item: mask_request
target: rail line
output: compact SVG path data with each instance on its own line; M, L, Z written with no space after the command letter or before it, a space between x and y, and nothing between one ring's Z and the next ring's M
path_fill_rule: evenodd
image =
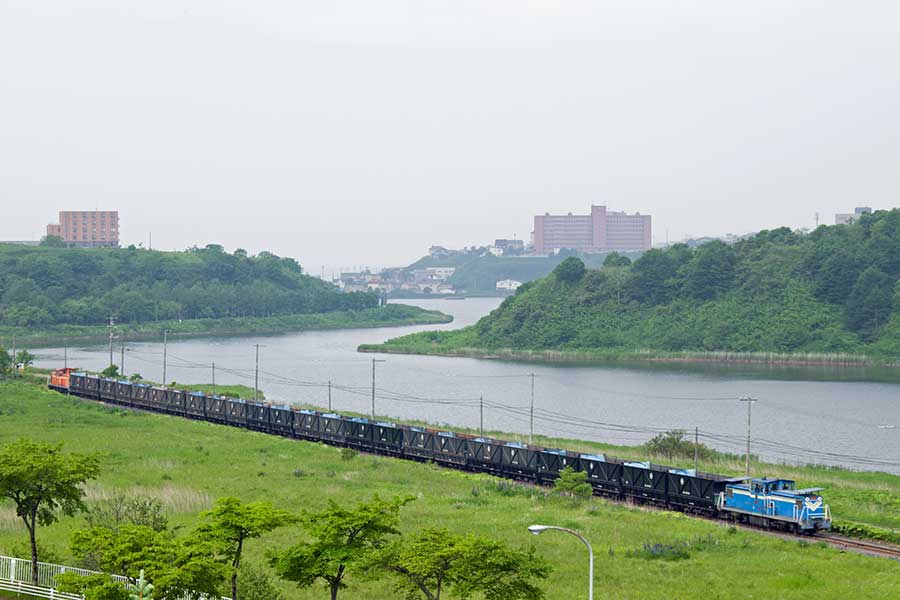
M851 538L829 534L821 534L813 537L813 539L818 539L823 541L835 548L852 551L873 556L888 558L900 561L900 547L890 545L871 541Z

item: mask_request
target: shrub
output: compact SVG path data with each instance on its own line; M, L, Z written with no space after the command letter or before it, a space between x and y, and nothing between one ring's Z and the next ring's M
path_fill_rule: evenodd
M348 461L352 460L358 456L359 452L352 448L342 448L340 452L342 460Z
M693 458L696 447L698 457L702 460L708 460L714 456L714 451L703 444L696 444L692 441L685 439L686 432L683 430L674 430L659 434L644 444L644 447L651 455L672 458Z
M560 473L558 478L554 484L554 489L558 494L576 499L585 499L590 497L593 492L592 488L587 481L587 473L583 471L576 471L567 465Z
M73 573L65 573L56 576L57 589L63 592L79 594L84 594L86 600L129 600L129 596L124 586L103 574L98 574L83 576Z
M240 566L240 573L237 581L238 597L242 600L284 600L283 594L278 590L269 574L262 568L250 563L246 563Z

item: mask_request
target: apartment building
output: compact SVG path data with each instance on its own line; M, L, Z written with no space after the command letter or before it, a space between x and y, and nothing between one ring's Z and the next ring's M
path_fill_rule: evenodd
M119 220L118 211L95 211L60 211L58 223L47 225L47 234L59 237L68 244L81 247L119 247Z
M638 213L631 215L621 212L609 211L606 206L593 205L589 215L553 215L549 214L534 216L534 250L536 254L548 254L564 249L569 249L587 253L596 252L645 250L651 249L651 216Z

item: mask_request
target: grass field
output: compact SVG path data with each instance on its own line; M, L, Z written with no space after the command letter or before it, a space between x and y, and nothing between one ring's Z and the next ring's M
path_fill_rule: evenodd
M365 455L346 461L336 448L166 416L125 411L57 394L29 382L0 382L0 443L20 437L65 442L69 450L102 452L104 468L101 478L89 487L88 498L93 501L123 490L158 497L168 510L172 524L190 527L198 514L220 496L235 495L247 500L268 500L287 510L319 509L330 499L349 504L378 493L384 496L414 494L418 499L403 510L403 529L408 532L430 524L489 535L520 546L535 546L556 568L544 587L550 600L584 597L586 563L583 548L569 536L546 534L537 539L527 534L526 526L540 522L577 528L590 538L596 551L596 598L867 598L900 598L900 563L845 553L818 545L778 539L672 513L642 510L595 499L578 505L531 487L513 485L487 476L468 474L429 465ZM895 478L881 475L830 473L839 484L857 492L881 487L890 498L897 498ZM382 599L395 597L390 580L365 581L351 574L343 599ZM69 561L67 543L70 533L84 525L78 516L39 531L40 540ZM302 534L290 527L249 543L249 560L262 563L265 550L287 547ZM0 504L0 552L22 542L26 536L9 504ZM656 544L686 548L688 557L673 561L643 549ZM288 599L327 598L321 586L303 590L285 583Z

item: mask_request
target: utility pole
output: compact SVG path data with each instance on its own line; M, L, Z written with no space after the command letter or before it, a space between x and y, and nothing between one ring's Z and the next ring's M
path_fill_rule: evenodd
M328 408L329 414L332 410L332 383L330 379L328 382Z
M66 369L68 368L67 363L67 347L64 347L64 368Z
M125 372L124 367L125 346L126 345L122 344L120 350L120 375L124 377Z
M535 373L530 373L531 381L531 391L530 414L530 423L529 444L533 443L534 425L534 414L535 392Z
M212 394L214 397L216 393L215 370L215 362L211 362L212 376Z
M484 407L483 396L481 396L479 400L480 404L480 432L482 439L484 436L484 423L483 419L484 413Z
M109 317L108 333L109 355L109 366L114 366L113 357L113 348L114 330L115 320L113 316Z
M164 340L163 363L163 371L162 384L165 388L166 382L167 358L167 330L164 330Z
M749 480L750 476L751 435L752 425L752 404L758 400L751 397L740 398L740 402L747 402L747 442L745 466L745 475Z
M376 399L376 363L380 363L387 362L384 360L372 358L372 399L371 397L372 404L372 420L375 421L376 411L375 403Z
M255 344L256 351L256 355L255 378L254 401L258 403L258 392L259 394L258 385L259 363L259 352L260 344Z
M695 477L699 471L698 468L699 443L699 430L696 426L695 429L694 454L694 472Z

